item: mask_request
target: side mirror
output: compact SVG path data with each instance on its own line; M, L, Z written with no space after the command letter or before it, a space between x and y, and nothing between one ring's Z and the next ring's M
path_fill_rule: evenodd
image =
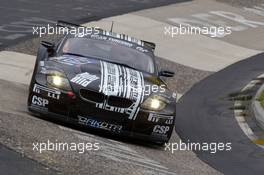
M162 70L159 72L159 76L168 77L172 77L176 74L174 72L166 70Z
M54 49L55 44L50 42L45 41L41 41L41 45L44 46L47 50L50 56L52 53L53 55Z

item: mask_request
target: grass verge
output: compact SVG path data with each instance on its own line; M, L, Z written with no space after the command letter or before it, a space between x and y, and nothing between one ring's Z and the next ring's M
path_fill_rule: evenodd
M263 90L258 100L260 101L262 107L264 108L264 92Z

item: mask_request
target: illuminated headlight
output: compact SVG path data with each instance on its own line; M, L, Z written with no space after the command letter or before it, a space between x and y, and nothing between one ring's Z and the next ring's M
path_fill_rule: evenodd
M60 75L47 75L47 80L48 84L54 87L64 90L71 90L71 89L68 79Z
M153 95L151 96L145 100L141 106L144 109L156 111L160 111L164 109L165 108L167 104L167 100L165 98L158 95Z

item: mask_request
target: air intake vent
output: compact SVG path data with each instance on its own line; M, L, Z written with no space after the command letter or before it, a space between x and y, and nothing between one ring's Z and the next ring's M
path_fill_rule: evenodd
M108 102L108 105L116 107L125 108L129 108L133 103L133 101L129 99L127 99L120 97L113 96L109 96L108 100L107 104Z
M80 92L80 96L84 99L88 101L94 102L97 103L103 103L105 99L105 95L101 93L95 91L83 89L81 89Z

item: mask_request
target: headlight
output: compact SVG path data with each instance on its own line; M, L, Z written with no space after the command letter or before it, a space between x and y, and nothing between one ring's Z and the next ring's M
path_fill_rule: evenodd
M68 79L60 75L47 75L47 80L48 84L54 87L64 90L71 90L71 89Z
M144 103L140 106L143 108L148 110L159 111L163 110L166 106L167 104L167 100L165 98L158 95L153 95L149 97L143 102Z

